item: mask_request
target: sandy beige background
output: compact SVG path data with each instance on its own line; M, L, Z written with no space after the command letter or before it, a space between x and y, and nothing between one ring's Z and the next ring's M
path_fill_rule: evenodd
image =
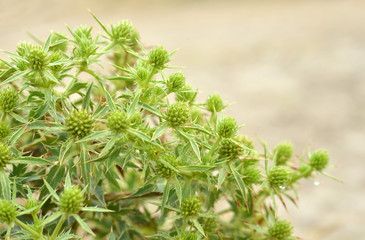
M330 151L335 168L328 171L346 182L341 184L319 176L320 186L314 186L313 182L302 182L299 209L290 206L290 214L281 213L294 221L296 234L306 240L356 240L365 238L365 89L365 1L355 0L310 0L210 1L206 0L164 1L150 1L95 0L91 1L53 0L0 0L0 48L13 51L19 40L29 40L25 30L45 39L49 30L65 30L65 22L72 28L80 24L96 24L87 11L88 7L106 23L129 18L141 32L143 43L164 45L170 50L181 49L175 56L174 64L186 67L184 71L190 83L201 91L201 101L212 92L220 92L227 102L236 102L226 112L246 125L241 131L250 135L257 135L267 140L270 146L275 146L281 139L292 139L299 155L309 144L314 148L323 147Z

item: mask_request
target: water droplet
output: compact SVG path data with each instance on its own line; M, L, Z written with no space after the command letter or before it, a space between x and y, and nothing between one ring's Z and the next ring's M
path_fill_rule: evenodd
M320 185L320 182L319 181L315 181L314 184L316 186Z
M279 186L280 189L285 189L285 186Z

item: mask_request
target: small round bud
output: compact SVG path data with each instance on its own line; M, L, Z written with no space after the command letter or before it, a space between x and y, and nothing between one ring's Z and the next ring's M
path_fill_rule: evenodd
M11 159L11 152L9 147L5 144L1 142L0 143L0 170L4 168L9 162Z
M199 214L201 211L202 204L199 197L198 196L194 196L188 198L183 201L180 208L181 212L182 215L186 217L193 217Z
M221 143L221 145L218 152L221 157L231 159L236 159L242 152L242 147L235 142L230 139L223 139Z
M243 170L242 175L244 176L243 181L247 184L257 184L261 183L261 179L262 177L260 169L254 166L249 166Z
M234 118L230 117L224 117L218 124L217 129L218 135L222 137L229 138L233 137L236 133L238 129L238 128L236 125L236 121Z
M318 171L322 171L327 165L329 161L329 155L328 151L324 150L317 150L311 155L309 163L311 167Z
M292 177L292 173L290 169L288 167L284 166L274 166L276 167L272 168L268 174L268 179L271 186L276 187L286 187L290 182Z
M13 111L16 107L19 99L18 92L13 89L14 88L7 87L5 88L3 88L0 92L0 109L4 112L9 112Z
M52 52L49 57L49 61L52 63L59 61L63 59L63 53L60 51L54 51L56 52ZM62 69L63 69L64 65L65 64L58 64L56 65L50 66L50 68L53 74L57 76Z
M75 138L82 138L88 135L92 132L94 120L91 116L92 115L85 110L83 109L79 110L76 110L72 112L66 120L66 127L68 132Z
M9 125L5 122L0 122L0 141L4 139L10 134L10 130Z
M72 187L64 190L64 191L60 196L60 201L59 206L61 211L67 214L75 214L80 211L84 204L84 200L85 200L84 196L78 186L74 186Z
M93 39L84 37L82 37L76 41L77 45L73 52L76 59L82 59L84 60L95 54L98 48L98 47ZM81 64L85 64L85 62L81 62Z
M269 233L272 239L277 240L286 240L291 236L293 232L293 228L290 222L285 220L277 220L274 225L269 228Z
M216 218L206 218L203 225L203 228L205 232L213 232L218 228L218 224Z
M186 102L190 104L194 103L195 100L198 92L192 88L189 84L186 83L183 89L182 89L176 93L176 99L177 101Z
M160 161L156 161L156 165L155 167L156 173L160 176L164 178L169 178L175 175L176 173L174 170L166 166L161 162ZM180 164L178 162L174 155L165 154L162 158L164 161L168 163L175 168Z
M14 203L8 200L6 200L2 199L1 201L0 199L0 223L5 222L8 224L12 223L15 219L17 215L17 208L14 204Z
M285 165L290 158L292 157L294 150L293 144L291 142L287 141L283 141L276 146L274 150L274 154L276 154L276 164L279 165Z
M168 92L176 92L184 88L185 84L185 76L180 72L176 72L169 76L169 80L168 78L166 85L167 85Z
M108 119L107 125L113 132L118 133L124 132L130 125L130 121L129 121L127 113L123 112L125 111L118 110L109 114Z
M168 107L165 117L166 121L170 124L169 125L173 127L177 127L185 124L189 121L190 117L190 110L189 105L183 102L176 102Z
M148 62L151 66L157 70L161 70L165 68L165 66L170 60L169 53L161 46L160 46L153 49L149 52L148 58Z
M111 26L111 32L110 30L111 36L111 40L118 44L133 47L137 45L137 42L139 38L139 34L137 30L129 21L125 20L123 20L114 25Z
M219 94L212 94L210 95L209 95L206 101L206 107L208 111L213 112L221 112L224 108L225 107L222 98Z

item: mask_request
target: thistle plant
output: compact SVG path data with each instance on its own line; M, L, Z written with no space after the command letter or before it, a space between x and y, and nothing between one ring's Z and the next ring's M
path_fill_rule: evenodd
M258 146L252 138L240 133L244 131L234 118L225 115L223 110L228 106L219 94L213 94L201 103L197 102L198 91L188 84L182 72L172 65L172 58L176 51L170 51L162 46L146 49L140 42L140 36L136 28L128 21L122 21L108 26L92 15L102 30L100 34L91 27L80 26L63 33L53 32L44 40L36 39L36 43L20 42L14 52L6 52L10 59L0 59L0 239L38 239L42 240L89 239L179 239L187 240L213 239L273 239L277 240L294 239L292 224L277 215L277 209L286 206L287 202L297 202L297 187L300 179L312 180L321 174L332 177L325 171L329 166L329 153L325 150L308 151L307 155L297 155L291 142L284 141L272 149L262 140Z

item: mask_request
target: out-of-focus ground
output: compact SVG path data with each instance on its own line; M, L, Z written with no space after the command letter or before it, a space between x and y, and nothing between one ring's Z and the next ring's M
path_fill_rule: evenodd
M90 9L107 24L122 19L129 19L138 27L144 44L162 44L170 50L181 49L175 56L174 64L187 67L183 70L190 83L201 91L200 99L204 100L210 93L219 92L228 103L236 102L225 111L246 125L240 132L263 137L272 148L282 139L291 139L295 143L298 155L302 154L309 144L314 149L321 147L330 150L332 163L338 167L327 171L345 181L343 185L320 176L320 186L314 186L313 182L303 182L300 188L299 210L289 204L289 215L282 211L281 215L294 221L296 235L308 240L364 239L365 231L365 124L365 1L348 0L258 1L176 1L162 1L82 0L78 1L66 0L0 0L0 48L12 51L19 40L30 40L25 31L45 39L49 30L65 31L65 22L72 28L80 24L96 24L86 9Z

